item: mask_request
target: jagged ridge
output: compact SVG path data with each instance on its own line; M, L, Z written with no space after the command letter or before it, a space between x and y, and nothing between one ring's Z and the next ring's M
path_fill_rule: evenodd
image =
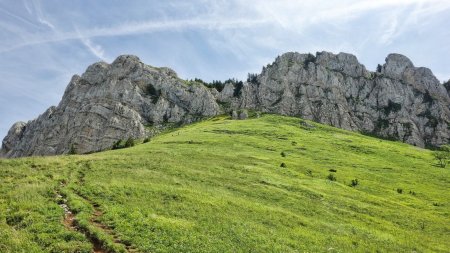
M231 83L226 84L221 92L198 83L192 84L178 78L175 72L168 68L157 68L143 64L136 56L119 56L111 65L103 62L92 64L82 76L75 75L70 82L59 105L50 108L35 120L15 123L3 140L1 154L6 157L15 157L35 155L51 155L68 153L72 147L79 153L86 153L109 149L117 140L129 138L142 138L153 135L169 124L186 124L209 117L237 110L248 109L293 116L297 116L349 130L358 131L386 138L398 140L422 147L443 145L449 142L449 96L446 89L427 68L416 68L406 56L391 53L386 59L386 63L374 72L368 71L353 55L344 53L335 54L319 51L315 56L310 54L288 53L281 55L271 64L267 65L257 77L239 87Z

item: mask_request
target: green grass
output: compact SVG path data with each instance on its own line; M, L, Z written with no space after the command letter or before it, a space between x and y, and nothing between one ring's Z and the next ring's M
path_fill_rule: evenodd
M447 252L450 248L450 170L437 167L430 151L397 142L382 140L310 122L311 127L303 126L300 119L265 114L262 118L234 121L221 117L190 125L155 137L150 142L130 148L80 156L70 156L0 160L0 252L89 252L92 246L85 236L86 232L102 241L105 248L122 253L128 245L140 252L421 252ZM85 233L68 229L62 224L64 213L57 203L54 194L59 191L66 197L70 207L76 214L77 223ZM100 211L99 221L109 229L100 229L92 224L95 210ZM350 186L356 178L359 184ZM331 173L337 181L329 180Z

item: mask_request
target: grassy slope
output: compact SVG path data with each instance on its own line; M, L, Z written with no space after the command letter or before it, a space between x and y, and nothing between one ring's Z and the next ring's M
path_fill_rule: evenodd
M313 123L314 128L300 127L300 119L268 115L261 118L242 121L234 121L218 118L188 126L155 138L149 143L130 148L82 156L35 158L0 160L0 252L18 252L20 248L28 252L39 252L44 248L50 251L89 251L91 245L82 233L66 229L62 224L63 212L54 199L55 190L67 197L69 206L78 213L77 218L80 225L100 237L110 249L123 250L123 245L114 244L112 236L89 224L95 205L101 211L100 222L108 226L123 244L129 244L143 252L376 252L446 252L450 247L450 170L436 167L429 151L400 143L381 140ZM337 182L326 180L330 169L334 169ZM355 188L349 186L352 179L358 179L359 183ZM284 162L287 168L279 167Z

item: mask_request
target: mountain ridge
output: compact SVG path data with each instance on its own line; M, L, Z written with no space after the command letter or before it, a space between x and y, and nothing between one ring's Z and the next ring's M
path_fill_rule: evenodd
M450 114L449 110L450 98L445 86L439 82L429 68L415 67L407 57L399 54L387 55L385 64L379 66L375 72L368 71L353 54L318 52L314 55L290 52L277 57L273 63L263 67L262 72L249 81L238 84L228 81L220 92L216 88L180 79L171 68L158 68L146 65L136 56L122 55L110 64L103 62L93 63L81 76L74 75L66 89L59 105L51 107L36 119L27 123L17 122L11 128L2 143L1 156L12 157L65 154L75 149L77 153L89 153L111 148L114 143L121 139L151 137L168 126L187 124L217 115L244 110L251 110L299 117L349 130L371 134L380 137L398 140L421 147L436 146L449 143Z

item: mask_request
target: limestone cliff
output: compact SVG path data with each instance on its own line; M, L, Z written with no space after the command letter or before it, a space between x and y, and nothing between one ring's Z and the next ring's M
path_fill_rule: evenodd
M173 70L166 68L156 68L143 64L136 56L120 56L111 65L103 62L92 64L81 77L77 75L73 76L58 106L50 108L36 119L25 123L15 123L2 143L3 156L10 157L15 157L37 155L51 155L68 153L72 147L79 153L86 153L109 149L118 140L130 138L142 138L153 135L156 130L165 123L173 123L180 124L193 122L205 117L209 117L219 114L220 110L214 98L206 87L200 85L194 86L188 86L179 78Z
M435 78L429 68L415 68L410 60L404 56L397 54L391 54L386 58L386 62L383 66L379 66L377 72L371 72L358 62L355 56L343 53L333 54L326 52L314 54L287 53L277 58L274 63L264 67L262 73L252 82L245 83L241 89L238 96L233 96L230 91L233 87L225 87L218 101L231 103L233 108L245 108L286 115L297 116L348 130L358 131L386 138L398 140L422 147L431 146L437 146L448 143L449 139L450 116L449 105L450 100L447 92L443 85Z
M437 80L429 69L414 66L407 57L397 54L389 54L384 65L378 67L376 72L370 72L352 55L344 53L334 54L326 52L314 54L287 53L279 57L271 64L263 68L262 73L240 85L229 83L219 92L213 88L179 79L173 70L166 68L156 68L143 64L136 56L120 56L111 65L103 62L92 64L81 77L76 75L71 80L59 105L50 108L36 119L27 123L19 122L13 125L2 143L1 155L7 157L65 154L73 147L79 153L86 153L109 149L117 140L129 138L144 138L153 135L169 124L185 124L234 110L247 109L300 117L342 128L406 142L420 147L441 145L449 143L450 111L450 100L446 87Z

